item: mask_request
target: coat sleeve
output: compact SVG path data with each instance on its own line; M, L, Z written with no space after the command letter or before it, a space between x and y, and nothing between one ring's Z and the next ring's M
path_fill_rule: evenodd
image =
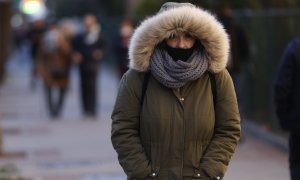
M205 152L203 157L200 162L201 171L205 171L203 172L212 178L219 176L223 177L227 169L231 157L235 151L240 135L241 128L240 125L240 116L238 108L236 96L232 80L227 70L225 70L217 74L216 73L217 93L217 100L215 109L216 113L215 129L214 134Z
M143 146L142 146L139 134L139 125L140 103L140 99L142 86L141 82L142 80L134 76L133 70L129 70L123 77L120 82L119 91L117 96L115 105L111 116L112 120L112 126L111 137L112 143L118 155L119 162L125 172L129 178L143 179L144 178L151 173L151 168L150 163L146 156Z
M293 42L288 45L288 46L285 50L285 51L281 59L277 76L274 86L274 99L277 116L279 117L282 128L287 129L288 129L288 125L286 124L288 123L283 120L287 117L287 112L289 108L290 105L293 76L293 72L295 56L295 43Z

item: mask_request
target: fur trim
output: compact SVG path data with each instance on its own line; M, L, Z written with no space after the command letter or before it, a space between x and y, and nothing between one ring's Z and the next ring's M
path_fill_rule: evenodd
M181 31L190 33L199 39L204 47L208 56L209 64L209 70L216 73L225 68L228 60L230 44L228 36L223 27L216 19L213 15L206 11L197 7L184 6L171 9L157 14L143 21L136 29L131 39L129 46L129 67L141 72L148 71L150 58L156 45L157 45L172 34Z

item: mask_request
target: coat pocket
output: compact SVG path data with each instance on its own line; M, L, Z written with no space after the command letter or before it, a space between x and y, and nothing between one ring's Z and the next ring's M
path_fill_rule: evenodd
M145 178L145 180L152 179L158 179L160 167L160 154L159 144L157 143L145 142L143 143L144 149L146 153L147 158L150 160L151 166L152 171L150 175L149 173L149 176Z

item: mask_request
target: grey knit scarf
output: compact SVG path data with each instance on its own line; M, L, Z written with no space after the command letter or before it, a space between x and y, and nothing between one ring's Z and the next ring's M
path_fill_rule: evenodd
M157 80L165 86L169 88L178 88L184 86L187 82L195 80L201 76L208 68L208 61L204 53L199 52L199 51L195 50L189 59L185 62L180 60L176 61L175 62L165 49L156 48L150 60L150 70L155 79Z

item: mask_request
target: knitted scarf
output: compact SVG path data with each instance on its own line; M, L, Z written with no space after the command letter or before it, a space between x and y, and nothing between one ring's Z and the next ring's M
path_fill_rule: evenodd
M195 50L188 60L185 62L180 60L176 61L172 59L172 57L168 54L166 50L158 48L156 48L150 60L150 70L155 79L157 80L165 86L169 88L179 88L185 85L187 82L195 80L201 76L208 68L208 61L204 53L199 52L199 51Z

